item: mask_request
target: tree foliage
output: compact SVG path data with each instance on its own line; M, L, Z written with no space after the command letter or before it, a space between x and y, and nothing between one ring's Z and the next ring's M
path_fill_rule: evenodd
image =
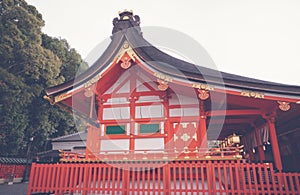
M76 128L74 120L71 114L65 112L54 106L51 106L43 97L45 88L59 84L74 77L79 67L84 62L74 48L72 50L66 40L62 40L48 36L42 33L41 29L44 24L42 16L33 6L29 5L23 0L0 0L0 114L0 156L21 156L25 154L26 148L30 137L35 137L32 145L35 152L43 150L48 138L50 138L68 133L75 132ZM87 68L86 64L80 71L82 71Z

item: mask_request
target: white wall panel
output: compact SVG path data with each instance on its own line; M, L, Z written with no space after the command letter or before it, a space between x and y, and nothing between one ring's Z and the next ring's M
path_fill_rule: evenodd
M199 103L198 99L195 93L195 97L193 97L185 96L177 94L176 95L172 94L172 98L169 99L169 104L172 105L180 105L193 104L197 104Z
M129 150L129 139L114 139L112 140L101 140L101 148L100 146L101 151L105 151L122 150L127 150L125 151Z
M116 108L104 108L103 117L104 120L117 119L129 119L130 114L129 107L120 107Z
M170 109L170 117L181 116L199 116L199 108L178 108L174 109Z
M135 139L135 150L163 150L164 148L164 138L142 138L138 139Z
M137 106L136 109L136 118L155 118L162 117L164 116L163 111L163 106L161 105L154 105L150 106Z

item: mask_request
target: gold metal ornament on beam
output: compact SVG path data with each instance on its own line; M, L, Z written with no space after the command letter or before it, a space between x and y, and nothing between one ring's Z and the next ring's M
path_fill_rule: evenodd
M287 111L290 110L290 103L288 102L282 101L278 101L279 107L279 109L283 111Z
M46 95L43 96L44 99L49 101L51 105L54 105L55 104L53 100L53 99Z
M172 82L173 79L170 77L166 75L156 72L154 72L153 75L157 78L163 80L167 82Z
M209 91L207 90L198 89L199 95L198 93L198 97L202 100L205 100L209 98L210 94L209 96Z
M157 81L159 85L158 84L158 89L162 91L166 91L168 87L168 82L166 81L162 81L164 80L157 79Z
M246 91L242 91L241 94L243 96L247 97L256 98L263 99L264 97L264 93L260 92L250 91L244 90Z
M124 69L128 69L131 65L131 61L130 63L131 58L128 56L123 56L125 57L120 60L122 60L121 67Z
M185 142L189 140L190 138L190 136L186 133L184 133L180 138Z
M84 86L86 88L90 87L92 85L97 82L98 82L99 78L100 80L102 76L100 75L102 74L99 74L97 75L90 80L85 83Z
M54 97L54 103L56 103L66 99L72 96L72 94L70 93L64 93L59 95L58 95Z
M91 97L94 93L92 88L90 87L88 88L86 88L84 93L85 97Z
M214 90L214 86L208 85L209 84L199 83L194 83L193 82L192 87L198 89L211 91Z

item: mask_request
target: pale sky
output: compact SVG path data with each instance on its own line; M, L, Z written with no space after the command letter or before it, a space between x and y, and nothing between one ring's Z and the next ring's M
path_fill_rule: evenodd
M131 10L141 18L141 27L160 26L173 29L189 35L205 48L216 64L219 70L226 72L259 79L289 84L300 85L300 1L294 0L209 0L109 0L26 0L29 4L34 5L43 16L45 23L44 32L51 36L64 38L85 58L96 45L111 36L113 18L118 17L118 11Z

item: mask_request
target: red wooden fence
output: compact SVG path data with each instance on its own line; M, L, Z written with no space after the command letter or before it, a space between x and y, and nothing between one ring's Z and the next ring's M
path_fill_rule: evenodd
M37 164L33 163L30 176L30 180L28 188L28 195L37 192L48 192L56 194L125 194L226 194L263 194L300 195L300 173L277 173L273 168L272 164L267 163L261 164L255 164L245 163L241 161L142 161L120 162L84 163L44 164Z
M11 175L13 175L15 183L16 182L21 182L25 169L26 166L21 164L0 164L0 184L7 182L11 179ZM27 168L30 169L30 166Z

